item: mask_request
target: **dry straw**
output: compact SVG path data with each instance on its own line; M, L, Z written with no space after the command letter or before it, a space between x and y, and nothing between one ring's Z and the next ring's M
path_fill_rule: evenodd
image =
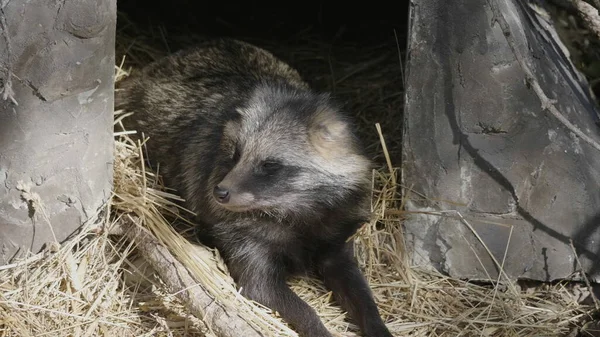
M230 323L261 331L267 336L296 336L294 332L272 312L240 296L217 253L188 241L190 224L182 219L189 213L177 205L178 195L162 186L160 176L144 167L145 146L131 134L136 130L120 130L115 133L114 197L106 209L103 226L86 226L82 232L63 245L51 245L47 251L0 268L0 336L226 336L242 336L222 327ZM561 283L525 289L513 282L504 279L495 286L476 285L411 266L406 255L401 224L405 215L394 163L399 145L385 139L397 128L392 113L401 109L401 94L390 94L390 85L397 82L397 73L389 73L398 67L397 56L379 58L364 52L364 60L354 60L358 66L353 68L343 61L332 65L323 54L323 46L307 38L291 52L298 64L312 60L330 70L330 76L316 79L349 99L348 103L367 126L362 132L370 142L372 151L380 153L382 168L373 171L372 207L374 216L353 238L359 263L371 286L382 315L395 336L495 336L502 337L565 336L590 317L594 308L578 304L574 288ZM293 290L314 307L328 327L340 335L352 335L356 330L319 282L308 279L295 279L290 282ZM166 53L166 48L151 47L150 41L165 41L163 33L155 37L139 34L137 41L120 32L118 53L133 60L132 65L140 65ZM128 75L122 64L117 67L117 81ZM126 113L116 112L115 125L119 126ZM165 274L170 272L179 275L179 282ZM374 118L381 122L381 126L369 122ZM319 67L307 68L316 75ZM230 317L215 314L228 312Z

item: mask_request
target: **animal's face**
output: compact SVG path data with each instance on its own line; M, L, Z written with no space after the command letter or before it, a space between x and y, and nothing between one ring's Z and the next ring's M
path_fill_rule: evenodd
M356 153L355 143L346 121L341 118L338 112L321 101L304 97L295 97L282 102L275 100L256 100L247 107L238 110L241 118L226 125L224 135L231 168L213 189L213 196L218 204L230 211L239 212L259 210L274 215L309 211L317 205L334 204L337 199L342 198L351 190L362 184L370 168L367 159Z

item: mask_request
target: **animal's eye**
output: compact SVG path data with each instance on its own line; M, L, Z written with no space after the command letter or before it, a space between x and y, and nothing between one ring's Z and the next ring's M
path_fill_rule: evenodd
M273 173L280 169L281 169L282 165L278 162L274 161L264 161L261 166L262 170L268 173Z

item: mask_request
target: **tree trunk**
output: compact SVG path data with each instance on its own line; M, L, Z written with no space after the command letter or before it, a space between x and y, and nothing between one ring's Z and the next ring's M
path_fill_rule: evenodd
M113 136L114 44L116 24L116 0L90 0L84 1L62 0L5 0L0 2L0 89L3 95L0 101L0 265L28 251L37 252L47 243L64 240L87 221L95 221L112 191Z
M406 221L405 228L415 264L425 264L456 277L487 280L497 279L501 265L510 278L527 278L546 281L571 277L573 272L583 269L595 280L600 279L600 129L596 123L599 115L586 83L569 60L552 26L523 0L424 0L413 2L409 35L405 119L403 142L403 184L433 200L424 200L414 193L406 192L408 211L426 211L430 214L416 214ZM569 243L572 238L577 255Z

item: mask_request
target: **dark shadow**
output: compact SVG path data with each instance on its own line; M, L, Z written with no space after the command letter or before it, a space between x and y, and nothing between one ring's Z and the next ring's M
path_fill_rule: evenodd
M590 241L596 239L595 245L596 247L594 250L595 255L593 261L595 261L592 266L587 272L590 275L597 275L600 271L600 240L600 217L600 213L599 213L584 224L580 230L573 236L573 243L578 255L585 255L585 249L581 248L593 246ZM580 267L574 260L574 269L579 271Z

